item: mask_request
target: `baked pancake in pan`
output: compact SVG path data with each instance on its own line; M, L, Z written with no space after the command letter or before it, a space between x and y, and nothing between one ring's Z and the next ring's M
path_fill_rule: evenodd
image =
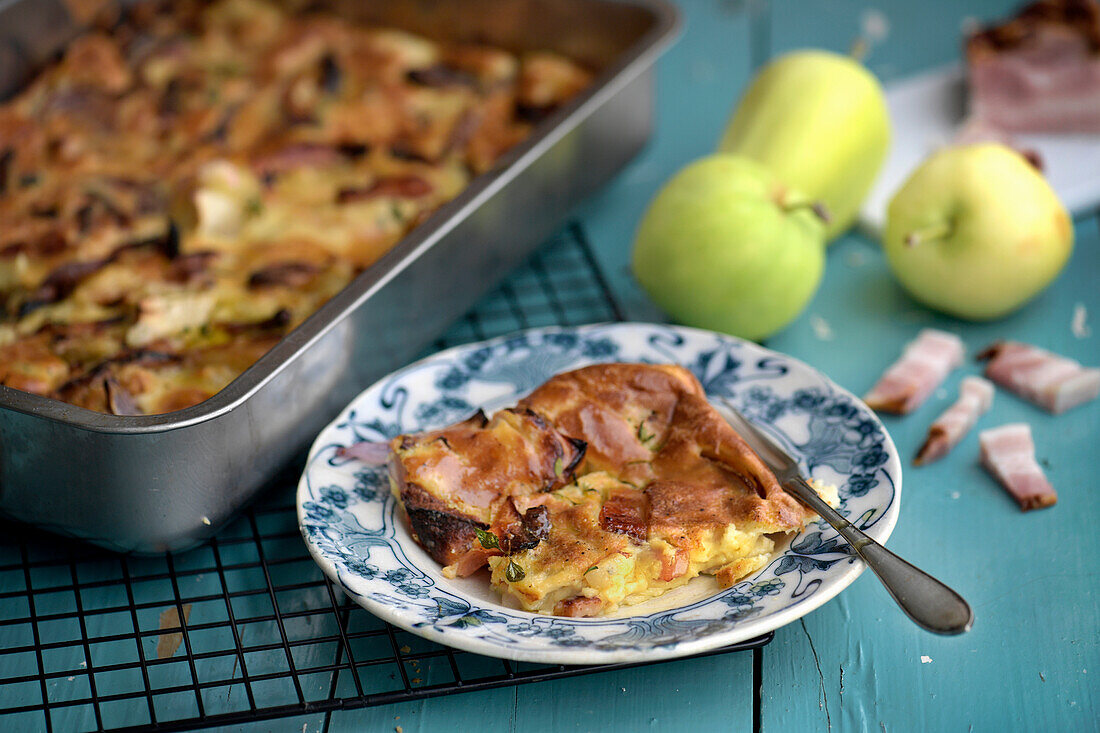
M430 215L532 132L536 123L589 84L592 74L566 58L544 51L516 53L482 44L441 43L397 30L356 23L305 4L249 0L162 2L137 2L77 38L16 96L0 104L0 384L102 412L124 415L166 413L197 404L218 392Z

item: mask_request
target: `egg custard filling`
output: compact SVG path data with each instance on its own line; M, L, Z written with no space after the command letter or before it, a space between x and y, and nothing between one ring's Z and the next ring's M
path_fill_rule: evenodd
M773 555L776 535L800 530L812 515L781 489L769 469L707 401L701 384L684 368L668 365L602 364L555 376L518 404L489 418L481 413L464 422L438 431L397 437L391 444L390 467L392 486L406 512L413 537L442 565L445 577L468 576L488 566L491 585L508 604L533 612L566 616L599 616L658 596L703 574L712 575L723 589L764 566Z
M548 507L550 531L546 541L509 556L490 556L491 585L513 604L528 611L569 616L584 616L611 613L620 607L652 599L705 573L716 576L722 588L765 565L774 550L774 541L762 533L738 529L734 524L701 527L688 536L661 529L647 532L647 536L604 530L609 509L622 501L636 502L644 494L601 471L578 478L576 482L553 493L542 506Z

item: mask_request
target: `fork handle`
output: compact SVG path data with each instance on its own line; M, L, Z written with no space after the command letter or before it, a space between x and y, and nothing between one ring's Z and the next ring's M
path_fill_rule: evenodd
M829 506L803 478L797 477L785 482L783 488L826 520L851 546L877 576L900 607L913 621L926 630L945 635L958 634L968 631L973 624L973 613L967 602L957 593L946 585L902 559L872 539Z

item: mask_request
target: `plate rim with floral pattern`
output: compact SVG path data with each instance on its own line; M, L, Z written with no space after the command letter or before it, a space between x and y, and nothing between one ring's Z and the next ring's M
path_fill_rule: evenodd
M824 604L853 582L866 567L823 520L809 524L761 570L729 588L681 606L638 616L586 619L543 616L509 608L473 594L441 576L440 567L411 539L382 467L372 467L337 454L338 448L360 440L382 441L400 433L439 427L466 417L480 405L499 410L557 373L592 363L615 361L678 363L694 371L718 409L725 398L789 450L809 476L838 486L841 513L882 544L896 524L900 501L902 462L883 424L861 400L803 362L735 337L681 326L624 322L572 327L536 328L444 350L388 375L361 393L320 433L310 451L297 493L298 524L310 553L326 575L363 608L391 624L438 643L474 653L520 661L557 664L590 664L647 661L695 654L760 636L795 620Z

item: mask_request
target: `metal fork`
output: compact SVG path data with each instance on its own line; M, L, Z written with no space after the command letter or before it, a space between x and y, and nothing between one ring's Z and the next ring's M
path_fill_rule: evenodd
M784 490L825 519L851 546L877 576L900 607L916 624L931 632L948 635L966 632L972 627L973 613L968 603L956 592L941 582L897 556L869 537L828 505L806 481L793 458L770 438L752 424L727 401L723 400L733 417L731 424L773 472Z

